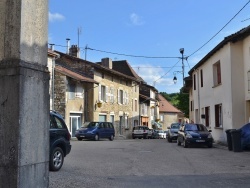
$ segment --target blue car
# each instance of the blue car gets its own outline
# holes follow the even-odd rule
[[[183,142],[183,146],[186,148],[192,145],[192,144],[201,145],[205,145],[210,148],[212,148],[213,144],[213,138],[211,134],[211,130],[207,130],[207,128],[202,124],[186,124],[182,126],[181,127],[178,132],[177,141],[177,145],[181,145]]]
[[[110,122],[90,122],[86,127],[82,127],[75,132],[75,137],[80,141],[83,139],[92,139],[96,141],[97,141],[101,138],[107,138],[111,141],[113,141],[115,136],[115,132],[113,124]]]

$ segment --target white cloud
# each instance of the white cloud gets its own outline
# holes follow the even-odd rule
[[[130,21],[131,21],[133,25],[138,25],[136,26],[140,25],[143,25],[145,23],[140,16],[139,17],[136,13],[132,13],[130,16]]]
[[[138,67],[134,69],[139,76],[143,78],[144,81],[148,83],[147,84],[155,87],[159,92],[163,91],[167,91],[169,93],[179,92],[180,87],[181,83],[182,85],[181,78],[177,78],[179,79],[177,84],[174,84],[173,79],[174,76],[171,70],[168,74],[164,69],[147,64],[147,65],[144,64],[142,65],[131,66],[134,67]]]
[[[65,19],[66,18],[62,15],[58,13],[53,13],[49,12],[49,21],[52,22],[57,21],[61,21]]]

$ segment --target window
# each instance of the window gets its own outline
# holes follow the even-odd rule
[[[200,81],[201,83],[200,82],[202,88],[203,86],[203,70],[201,68],[200,73]]]
[[[163,122],[164,120],[164,116],[162,115],[160,115],[160,121]]]
[[[124,93],[123,90],[119,90],[118,88],[118,102],[119,104],[123,104],[124,97]]]
[[[132,112],[134,109],[133,104],[134,106],[133,100],[132,98]]]
[[[141,103],[141,114],[145,116],[147,115],[147,106],[144,102],[142,105]]]
[[[107,102],[108,98],[108,92],[107,94],[108,88],[106,86],[102,85],[100,85],[99,88],[99,99],[100,101],[104,101]]]
[[[137,99],[133,100],[135,101],[135,112],[137,112],[137,107],[138,103],[137,105]]]
[[[190,110],[193,111],[193,101],[190,101]]]
[[[114,88],[113,89],[111,86],[109,95],[110,99],[110,103],[114,103]]]
[[[220,84],[221,84],[221,70],[220,61],[216,63],[213,65],[213,72],[214,86],[216,86]]]
[[[219,104],[215,105],[215,127],[222,128],[223,126],[223,124],[222,119],[223,121],[222,116],[222,104]]]
[[[196,89],[196,74],[194,74],[193,77],[193,87],[195,91]]]
[[[124,104],[127,105],[128,103],[128,95],[126,91],[124,93]]]
[[[83,88],[81,84],[77,83],[76,88],[75,96],[81,98],[83,98]]]
[[[205,126],[208,127],[209,127],[210,123],[210,107],[205,107]]]
[[[69,83],[68,88],[68,99],[75,99],[75,84],[73,83]]]

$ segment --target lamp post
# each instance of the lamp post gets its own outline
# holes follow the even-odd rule
[[[184,48],[180,48],[180,50],[179,50],[182,55],[181,60],[182,58],[182,71],[176,71],[174,72],[174,76],[173,81],[175,85],[177,82],[177,78],[175,72],[180,73],[182,73],[183,79],[183,87],[184,85],[184,61],[183,60],[188,58],[184,58]]]
[[[180,52],[182,55],[181,60],[182,58],[182,67],[183,81],[183,87],[184,85],[184,65],[183,58],[184,60],[183,54],[184,56],[184,48],[180,48]]]

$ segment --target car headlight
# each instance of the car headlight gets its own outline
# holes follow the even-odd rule
[[[186,138],[192,138],[192,137],[188,132],[186,135]]]
[[[210,133],[207,138],[212,138],[212,135]]]

